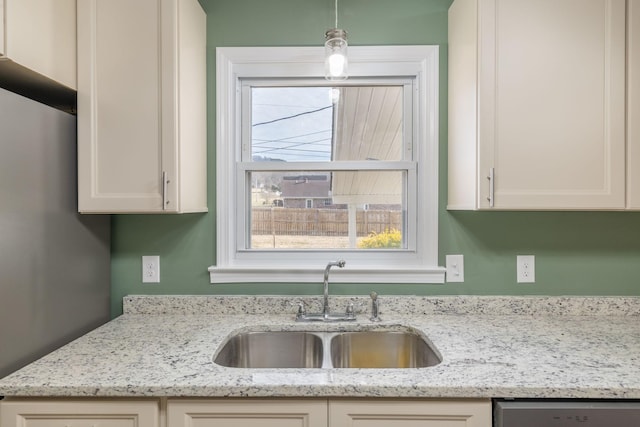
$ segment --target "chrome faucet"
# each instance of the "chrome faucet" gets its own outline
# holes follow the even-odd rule
[[[327,322],[334,321],[350,321],[356,319],[353,303],[350,303],[344,313],[331,313],[329,306],[329,275],[331,267],[336,266],[340,268],[345,267],[345,261],[341,259],[340,260],[328,263],[324,271],[323,290],[323,308],[321,313],[315,313],[307,314],[306,309],[302,303],[299,306],[295,321],[323,321]]]
[[[377,322],[381,321],[381,320],[379,316],[379,306],[378,295],[375,291],[371,291],[370,296],[372,300],[372,313],[370,319],[373,322]]]
[[[323,316],[327,319],[330,313],[329,304],[329,273],[332,266],[336,266],[342,269],[345,265],[345,260],[341,259],[335,262],[329,262],[325,268],[324,272],[323,289]]]

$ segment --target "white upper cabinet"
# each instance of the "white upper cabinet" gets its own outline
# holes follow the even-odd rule
[[[10,60],[17,65],[36,72],[69,88],[76,90],[76,0],[0,0],[0,60]]]
[[[640,0],[628,0],[628,9],[627,14],[628,18],[627,77],[628,94],[627,99],[627,157],[628,164],[627,173],[627,205],[629,209],[640,210]]]
[[[449,192],[448,209],[554,210],[625,209],[625,128],[626,0],[455,0],[449,11]]]
[[[167,213],[206,212],[206,16],[197,0],[78,0],[78,175],[79,211],[85,213]]]

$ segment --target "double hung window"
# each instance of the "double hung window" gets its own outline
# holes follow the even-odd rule
[[[318,272],[329,261],[343,257],[348,265],[336,274],[342,282],[435,283],[444,281],[443,269],[437,267],[437,182],[438,106],[437,47],[425,46],[357,47],[350,50],[350,79],[338,84],[323,80],[322,48],[219,48],[217,58],[217,263],[209,269],[212,283],[231,282],[318,281]]]

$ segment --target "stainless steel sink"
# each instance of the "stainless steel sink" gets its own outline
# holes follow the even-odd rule
[[[418,335],[409,332],[377,331],[369,331],[367,332],[348,332],[339,334],[332,338],[330,347],[332,366],[336,368],[417,368],[434,366],[440,363],[441,359],[425,340]]]
[[[269,331],[239,333],[228,339],[214,357],[214,363],[225,367],[242,368],[419,368],[437,365],[442,361],[436,351],[418,334],[407,331],[382,331],[329,332]]]
[[[227,367],[244,368],[322,368],[323,354],[323,343],[320,337],[311,333],[282,331],[284,332],[250,332],[240,333],[231,337],[224,345],[215,358],[214,363]]]

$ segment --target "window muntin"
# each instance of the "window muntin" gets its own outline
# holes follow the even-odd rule
[[[267,48],[217,48],[217,125],[216,162],[217,202],[216,265],[209,268],[211,283],[248,282],[317,282],[318,271],[327,260],[342,257],[347,260],[348,268],[336,270],[336,280],[347,282],[416,283],[444,283],[444,269],[437,266],[438,170],[438,46],[385,46],[367,47],[357,46],[350,51],[351,75],[345,86],[356,80],[379,86],[384,79],[393,87],[393,79],[412,82],[412,97],[403,97],[404,116],[411,118],[404,123],[403,138],[402,155],[397,159],[380,161],[374,156],[356,156],[354,160],[303,160],[286,163],[286,170],[279,161],[253,161],[248,133],[243,131],[242,117],[251,117],[251,112],[241,101],[244,91],[243,82],[250,80],[278,81],[308,79],[320,82],[318,86],[329,85],[322,78],[322,49],[313,47]],[[294,173],[306,173],[356,171],[402,171],[406,176],[406,229],[413,230],[406,236],[406,249],[373,251],[333,249],[321,250],[252,250],[244,216],[248,217],[251,200],[246,182],[252,174],[267,171],[284,171]],[[275,207],[282,207],[283,199],[275,199]]]

